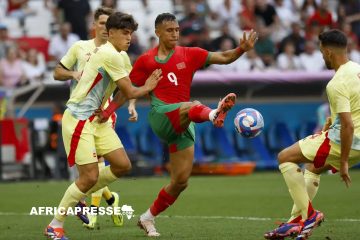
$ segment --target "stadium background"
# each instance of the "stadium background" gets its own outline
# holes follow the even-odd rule
[[[358,49],[360,33],[359,1],[342,1],[328,0],[326,5],[317,0],[315,5],[303,7],[303,0],[250,1],[240,0],[225,1],[221,0],[117,0],[116,9],[133,14],[139,25],[139,29],[133,39],[129,54],[132,60],[154,44],[153,23],[157,14],[164,12],[174,12],[180,22],[182,35],[180,45],[199,46],[212,51],[225,50],[235,46],[243,31],[253,27],[260,35],[259,42],[253,53],[246,55],[230,66],[210,67],[195,74],[192,89],[192,98],[214,106],[220,97],[229,92],[235,92],[238,96],[237,104],[227,119],[224,129],[214,129],[207,123],[197,125],[197,135],[194,174],[217,175],[234,175],[256,171],[253,175],[242,177],[195,177],[181,202],[168,212],[168,217],[174,216],[177,225],[173,228],[186,229],[183,234],[174,232],[166,217],[159,219],[167,230],[165,239],[225,239],[223,230],[232,232],[226,239],[259,239],[264,231],[271,229],[275,220],[286,215],[290,206],[290,199],[276,166],[276,154],[283,148],[314,131],[327,113],[325,86],[334,73],[325,69],[317,45],[317,35],[322,29],[337,27],[345,31],[351,41],[349,56],[355,61],[360,61]],[[25,77],[7,85],[0,81],[0,106],[1,182],[12,180],[42,180],[38,182],[1,184],[0,225],[4,233],[0,239],[21,239],[38,238],[38,233],[46,222],[45,218],[32,222],[27,214],[31,206],[55,205],[68,182],[53,182],[48,180],[70,180],[77,174],[67,168],[58,125],[62,110],[69,94],[68,83],[57,82],[52,79],[52,70],[59,58],[56,40],[59,30],[68,28],[62,24],[65,15],[57,10],[58,0],[29,0],[24,15],[8,13],[8,1],[2,0],[0,4],[0,59],[6,59],[5,46],[15,46],[20,60],[25,67]],[[132,177],[128,177],[123,183],[114,183],[114,190],[119,191],[124,202],[135,205],[135,210],[145,209],[156,191],[165,182],[167,178],[138,178],[138,176],[166,176],[167,153],[164,146],[154,136],[147,124],[148,101],[143,99],[138,104],[139,122],[128,123],[126,107],[119,110],[116,128],[133,162]],[[330,220],[314,239],[340,239],[353,238],[360,233],[357,227],[359,210],[351,207],[360,196],[356,186],[346,192],[336,176],[325,176],[316,202],[329,212]],[[250,140],[242,138],[235,133],[232,121],[238,110],[251,106],[262,113],[266,127],[260,137]],[[116,229],[110,229],[103,222],[101,231],[90,233],[83,232],[80,227],[70,226],[76,230],[75,239],[95,239],[107,230],[109,240],[119,235]],[[121,230],[126,239],[139,238],[133,223],[129,229]],[[316,18],[316,9],[322,9],[331,15],[331,21]],[[93,12],[102,2],[93,0],[80,0],[88,3]],[[262,2],[266,4],[265,13],[251,7]],[[295,50],[284,50],[287,40],[293,40]],[[358,171],[354,169],[351,173],[355,186],[359,177]],[[87,15],[87,11],[72,7],[75,13]],[[30,222],[20,234],[14,229]],[[31,49],[37,49],[35,60],[31,58]],[[87,26],[91,37],[91,21],[87,21]],[[335,207],[338,201],[344,201],[340,209]],[[224,6],[230,2],[230,9],[228,13]],[[279,209],[278,199],[285,201]],[[201,208],[197,205],[208,202]],[[28,199],[23,203],[25,194]],[[270,211],[277,208],[279,212]]]

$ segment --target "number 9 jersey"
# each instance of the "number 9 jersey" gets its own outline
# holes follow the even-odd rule
[[[133,84],[137,86],[142,86],[155,69],[161,68],[163,77],[155,88],[151,93],[151,102],[152,106],[190,101],[190,89],[193,77],[196,71],[206,65],[209,57],[209,52],[203,49],[196,47],[186,47],[176,46],[169,54],[166,58],[162,60],[158,58],[158,47],[152,49],[141,55],[136,61],[130,74],[130,78]]]

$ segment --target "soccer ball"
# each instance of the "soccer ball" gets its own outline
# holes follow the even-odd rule
[[[236,131],[242,135],[242,136],[247,138],[251,138],[255,137],[259,135],[263,129],[264,125],[264,121],[262,115],[257,110],[250,108],[246,108],[238,112],[234,120],[234,123]]]

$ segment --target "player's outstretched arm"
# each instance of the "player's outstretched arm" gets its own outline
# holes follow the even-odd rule
[[[248,35],[244,31],[242,39],[240,39],[240,43],[238,47],[234,49],[222,52],[212,52],[210,53],[210,57],[208,61],[208,64],[229,64],[233,62],[239,58],[243,53],[253,49],[254,46],[258,38],[257,33],[253,30],[252,29]]]
[[[339,116],[341,126],[340,133],[341,148],[340,167],[340,175],[347,187],[349,187],[351,182],[350,176],[348,172],[348,160],[351,148],[353,138],[354,130],[354,126],[352,121],[351,114],[350,112],[343,112],[338,114]]]
[[[54,71],[53,76],[55,80],[64,81],[68,80],[73,79],[77,81],[79,81],[81,77],[81,72],[73,71],[66,69],[60,62],[56,67]]]

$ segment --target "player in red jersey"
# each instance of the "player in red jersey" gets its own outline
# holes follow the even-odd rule
[[[235,49],[223,52],[209,52],[203,49],[195,47],[184,47],[176,46],[179,38],[179,26],[174,14],[164,13],[157,16],[155,23],[155,32],[159,39],[159,46],[146,52],[138,58],[130,74],[130,78],[134,85],[140,86],[144,85],[144,81],[154,69],[162,68],[163,78],[151,93],[151,103],[152,107],[149,116],[150,125],[157,136],[169,145],[170,159],[170,172],[171,180],[169,184],[161,190],[157,198],[146,212],[141,215],[138,225],[143,228],[148,236],[160,236],[154,225],[154,218],[174,203],[182,191],[187,187],[193,164],[194,154],[194,143],[195,137],[194,124],[211,120],[216,127],[222,127],[227,113],[235,103],[236,95],[232,92],[219,102],[217,109],[211,109],[197,101],[190,102],[190,89],[194,73],[199,69],[208,64],[228,64],[233,62],[245,52],[253,48],[258,36],[253,30],[248,35],[244,34],[239,46]],[[105,109],[104,115],[107,117],[112,113]]]

